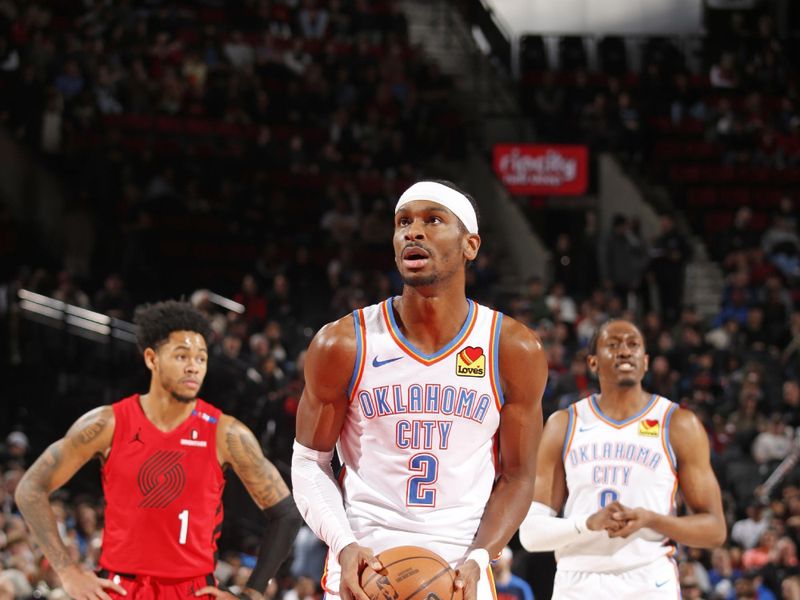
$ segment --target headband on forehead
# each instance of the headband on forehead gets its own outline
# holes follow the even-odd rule
[[[474,208],[465,195],[452,188],[436,182],[428,181],[422,181],[414,184],[402,194],[395,207],[395,214],[407,203],[417,200],[425,200],[437,203],[450,210],[462,223],[468,232],[472,234],[478,234],[477,217]]]

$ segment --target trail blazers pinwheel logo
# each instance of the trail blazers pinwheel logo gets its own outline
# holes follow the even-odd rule
[[[142,464],[138,474],[138,487],[144,497],[138,506],[145,508],[165,508],[180,495],[185,485],[186,478],[184,470],[180,462],[185,453],[178,451],[161,450],[155,453]]]
[[[482,348],[478,347],[466,347],[456,355],[456,373],[458,376],[473,377],[483,377],[486,371],[485,362],[487,361]]]
[[[654,437],[658,437],[660,432],[660,427],[658,419],[646,419],[639,422],[639,428],[638,432],[640,436]]]

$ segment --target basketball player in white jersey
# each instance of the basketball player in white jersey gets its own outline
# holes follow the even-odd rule
[[[306,386],[299,405],[292,469],[294,493],[299,508],[312,530],[330,546],[323,583],[327,595],[368,600],[358,581],[364,566],[382,567],[374,556],[389,547],[414,544],[438,553],[457,569],[456,588],[463,588],[465,600],[491,600],[494,596],[489,559],[499,554],[518,527],[532,502],[536,453],[542,429],[541,398],[547,378],[546,358],[537,335],[521,324],[465,297],[465,265],[476,258],[481,243],[474,201],[447,182],[422,181],[407,189],[396,204],[393,240],[396,264],[404,281],[402,295],[359,310],[322,328],[311,343],[306,360]],[[333,477],[331,462],[334,446],[344,467],[340,485]]]
[[[641,382],[649,365],[642,334],[634,324],[623,320],[612,320],[601,326],[590,345],[589,368],[599,377],[600,392],[552,415],[545,427],[539,452],[534,501],[520,529],[520,541],[528,551],[556,551],[557,567],[553,596],[556,600],[681,598],[672,542],[709,549],[725,542],[726,530],[719,486],[711,467],[706,431],[693,413],[664,398],[644,391]],[[679,488],[691,514],[684,516],[675,515],[675,501]],[[555,517],[563,508],[563,518]]]

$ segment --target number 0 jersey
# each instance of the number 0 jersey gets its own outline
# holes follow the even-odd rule
[[[496,478],[495,439],[503,400],[498,371],[498,348],[502,314],[470,301],[468,315],[457,336],[435,354],[422,354],[400,333],[390,299],[354,312],[357,346],[356,364],[350,384],[350,405],[336,449],[344,466],[341,481],[347,517],[358,541],[377,553],[397,545],[417,545],[430,549],[452,563],[461,558],[474,537]],[[329,553],[323,584],[328,592],[339,593],[339,565]]]
[[[564,511],[566,517],[589,516],[615,499],[630,508],[642,507],[661,514],[674,514],[678,484],[675,456],[669,441],[670,420],[678,405],[654,394],[641,412],[623,421],[616,421],[603,414],[593,394],[568,408],[569,421],[563,450],[568,496]],[[650,529],[642,529],[626,539],[601,536],[591,540],[582,540],[556,551],[558,569],[566,571],[611,572],[623,571],[646,565],[663,556],[671,556],[674,550],[667,538]]]
[[[191,415],[173,431],[164,432],[156,428],[143,412],[138,394],[114,404],[115,428],[110,453],[102,469],[102,480],[106,503],[102,553],[99,562],[107,571],[172,578],[187,578],[213,573],[216,559],[216,541],[219,536],[223,517],[222,496],[224,477],[217,457],[216,434],[221,411],[198,399]]]

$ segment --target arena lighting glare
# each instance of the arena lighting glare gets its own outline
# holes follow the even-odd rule
[[[22,289],[17,293],[20,300],[20,308],[24,311],[45,317],[63,323],[78,330],[105,337],[111,337],[132,343],[136,343],[135,327],[132,323],[80,307],[66,303],[62,301],[27,290]]]

